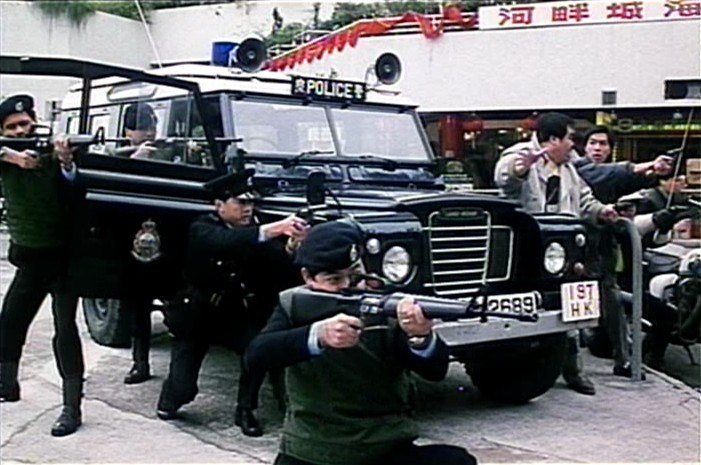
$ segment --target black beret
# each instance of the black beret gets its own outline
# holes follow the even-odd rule
[[[158,120],[151,106],[145,103],[139,103],[137,104],[132,104],[126,108],[124,116],[124,128],[131,130],[146,130],[155,128]]]
[[[21,94],[8,97],[0,104],[0,125],[4,124],[5,119],[12,114],[21,113],[26,113],[33,119],[35,118],[34,107],[34,100],[32,96],[25,94]]]
[[[205,184],[205,187],[209,193],[212,199],[226,200],[230,198],[235,198],[250,191],[251,187],[249,183],[249,179],[254,173],[255,169],[246,169],[242,171],[230,173],[213,179]]]
[[[346,220],[340,220],[323,223],[312,227],[298,249],[295,258],[295,262],[298,266],[307,268],[312,275],[322,272],[331,272],[346,269],[352,266],[360,257],[361,246],[363,241],[363,234],[356,224]]]

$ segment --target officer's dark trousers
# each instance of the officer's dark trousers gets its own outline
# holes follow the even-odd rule
[[[132,354],[134,363],[149,363],[149,356],[152,330],[151,319],[151,299],[142,299],[129,300],[123,301],[123,310],[129,313],[131,319],[132,341]]]
[[[5,297],[0,315],[0,363],[19,362],[29,327],[38,312],[43,301],[49,293],[52,297],[52,309],[54,325],[54,336],[52,342],[58,368],[62,378],[82,378],[84,371],[82,349],[76,323],[77,297],[67,293],[61,289],[60,276],[63,269],[62,255],[60,249],[37,249],[11,244],[9,252],[9,261],[18,268]]]
[[[158,405],[158,409],[171,410],[176,410],[183,405],[192,401],[198,393],[197,383],[199,372],[210,345],[207,341],[199,339],[174,339],[171,349],[171,358],[168,376],[163,386]],[[265,375],[253,375],[245,366],[241,356],[241,366],[237,397],[238,406],[242,408],[256,409],[258,405],[258,395]]]
[[[477,464],[476,458],[463,448],[447,445],[432,445],[418,446],[412,443],[407,443],[398,447],[385,457],[373,463],[373,465],[472,465]],[[275,460],[274,465],[315,465],[314,462],[309,462],[297,459],[280,453]]]

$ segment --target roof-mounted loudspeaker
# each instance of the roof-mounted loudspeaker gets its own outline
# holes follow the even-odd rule
[[[377,79],[383,84],[394,84],[401,78],[401,63],[397,55],[390,53],[384,53],[377,58],[374,69]]]
[[[233,52],[233,59],[234,65],[247,72],[254,72],[260,70],[268,58],[266,49],[263,41],[257,38],[252,37],[246,39],[242,42],[235,49]]]
[[[261,69],[267,59],[267,51],[262,40],[256,37],[249,37],[239,43],[227,41],[215,42],[213,43],[211,64],[221,66],[237,67],[247,72],[255,72]]]

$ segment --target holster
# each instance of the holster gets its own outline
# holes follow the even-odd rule
[[[179,290],[174,297],[165,305],[164,309],[165,323],[171,333],[178,338],[188,338],[192,336],[200,320],[205,316],[201,314],[206,312],[209,303],[202,294],[189,287]]]

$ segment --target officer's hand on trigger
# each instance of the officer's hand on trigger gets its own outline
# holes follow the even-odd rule
[[[341,313],[329,318],[322,320],[317,323],[320,327],[318,334],[318,341],[320,346],[340,349],[353,347],[358,344],[361,333],[362,333],[363,323],[359,318]]]
[[[397,318],[401,329],[410,337],[423,337],[429,335],[432,329],[433,324],[432,320],[426,318],[420,306],[414,302],[413,298],[407,296],[400,300],[397,307]]]
[[[41,161],[39,157],[39,153],[33,150],[26,149],[28,150],[19,151],[6,147],[1,147],[0,157],[4,162],[16,165],[22,169],[36,169],[41,165]]]
[[[139,145],[137,150],[129,158],[146,159],[151,158],[151,156],[157,149],[152,143],[151,141],[146,141]]]
[[[261,227],[266,238],[266,239],[270,239],[281,236],[296,237],[302,234],[306,235],[306,231],[310,228],[305,220],[295,215],[290,215],[290,216],[282,220],[264,225]]]

